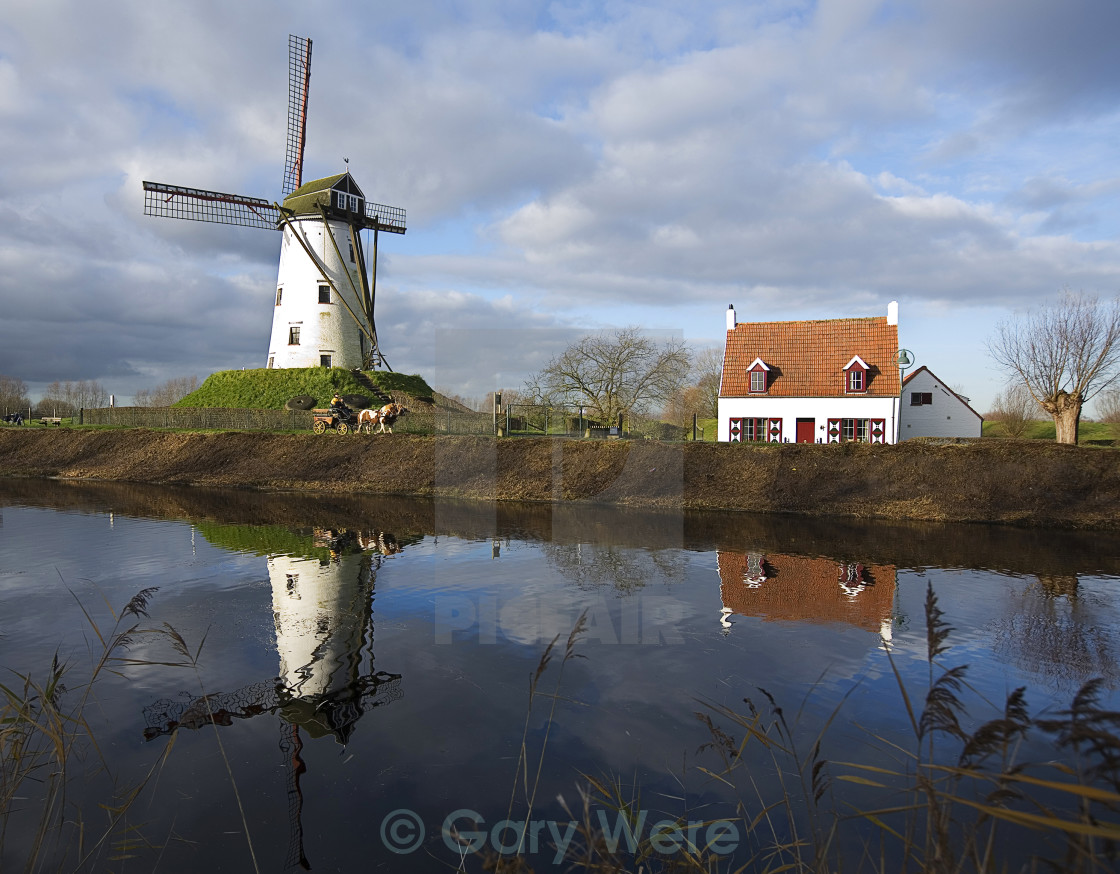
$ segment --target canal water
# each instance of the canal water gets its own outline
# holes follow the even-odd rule
[[[425,870],[482,870],[484,859],[519,849],[536,871],[564,870],[586,837],[573,822],[591,823],[625,854],[631,833],[661,862],[680,860],[692,841],[722,857],[721,870],[762,863],[771,846],[811,834],[808,800],[822,787],[820,810],[842,812],[836,845],[853,859],[867,842],[898,852],[881,830],[851,812],[904,805],[906,796],[868,784],[900,782],[864,766],[905,773],[917,744],[906,700],[918,710],[940,668],[966,664],[960,720],[966,734],[1002,713],[1007,694],[1024,685],[1031,714],[1055,717],[1087,679],[1102,677],[1102,705],[1114,706],[1120,674],[1120,556],[1114,536],[987,527],[816,520],[736,514],[640,513],[605,507],[526,506],[9,480],[0,484],[0,684],[17,691],[24,675],[44,682],[55,654],[67,666],[60,706],[81,708],[94,742],[78,737],[55,818],[66,822],[36,849],[35,830],[52,777],[43,767],[14,791],[0,847],[0,870],[19,870],[35,855],[49,868],[146,871]],[[931,591],[950,631],[934,672],[928,662],[927,598]],[[1007,827],[1001,853],[1062,853],[1060,843]],[[1035,731],[1015,754],[1032,762],[1061,759],[1052,737]],[[85,685],[113,633],[135,627],[90,686]],[[935,744],[938,756],[955,765],[960,746],[945,734]],[[823,769],[797,771],[819,737]],[[761,734],[739,748],[749,725]]]

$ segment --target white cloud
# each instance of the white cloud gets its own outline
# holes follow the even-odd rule
[[[859,314],[901,297],[923,316],[929,339],[1072,286],[1111,295],[1120,285],[1120,213],[1112,143],[1120,133],[1120,62],[1110,43],[1120,9],[1107,0],[938,2],[714,3],[686,14],[675,4],[473,4],[468,11],[426,1],[402,11],[337,0],[319,5],[107,2],[96,6],[53,0],[9,3],[0,32],[0,311],[0,371],[36,384],[59,378],[119,378],[118,394],[144,387],[140,376],[189,366],[196,373],[260,362],[267,339],[279,237],[267,232],[143,218],[139,182],[146,179],[269,197],[278,195],[286,125],[288,32],[309,33],[315,40],[305,179],[338,171],[345,156],[370,198],[409,209],[409,235],[382,242],[378,324],[395,326],[384,342],[390,361],[421,370],[436,360],[435,332],[638,323],[683,329],[688,338],[719,337],[728,300],[769,319]],[[536,351],[509,338],[517,355],[491,356],[483,370],[512,384]],[[23,337],[49,329],[67,353],[47,361]],[[981,352],[965,352],[975,374],[991,369]],[[456,361],[484,354],[456,346]]]

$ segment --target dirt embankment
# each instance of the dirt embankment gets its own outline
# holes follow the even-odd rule
[[[1052,527],[1120,529],[1120,454],[1116,450],[1063,446],[1035,441],[988,440],[954,445],[910,441],[896,446],[771,444],[767,445],[667,444],[649,441],[578,441],[452,437],[299,435],[237,432],[192,434],[139,430],[117,431],[0,428],[0,475],[74,478],[264,489],[455,497],[488,500],[579,502],[647,507],[709,508],[822,516],[1009,523]]]

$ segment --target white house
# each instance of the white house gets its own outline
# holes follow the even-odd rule
[[[889,303],[886,317],[804,321],[738,323],[733,306],[728,308],[726,345],[718,405],[718,440],[725,441],[805,442],[830,443],[850,440],[875,443],[894,443],[897,436],[900,386],[897,301]]]
[[[982,431],[983,417],[970,407],[967,399],[957,394],[926,367],[922,366],[906,377],[903,382],[900,440],[926,436],[980,438]]]

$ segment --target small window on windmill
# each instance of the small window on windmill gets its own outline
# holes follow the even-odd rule
[[[355,263],[354,248],[353,244],[351,241],[349,244],[349,259],[351,263]]]
[[[278,288],[276,296],[276,306],[280,306],[282,297],[282,288]]]
[[[320,366],[326,368],[330,368],[332,365],[332,356],[329,354],[320,354]]]
[[[338,208],[344,210],[346,209],[347,199],[347,195],[343,192],[339,191],[337,194],[337,200]]]
[[[300,326],[291,326],[289,329],[289,345],[300,345]]]
[[[319,301],[320,304],[327,304],[331,303],[330,290],[330,285],[318,285]]]
[[[273,369],[275,360],[274,356],[269,356],[267,367],[269,369]]]
[[[349,203],[349,209],[353,212],[358,212],[358,200],[356,196],[350,195],[348,196]]]

